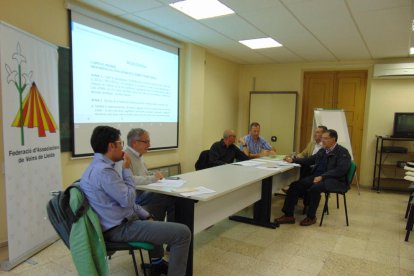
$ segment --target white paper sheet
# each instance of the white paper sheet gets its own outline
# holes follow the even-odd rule
[[[164,179],[158,180],[158,181],[154,183],[148,184],[148,186],[157,187],[162,187],[177,188],[181,187],[185,182],[186,181],[181,179],[177,180],[174,180],[168,179],[162,178]]]
[[[267,162],[273,164],[271,165],[280,166],[287,166],[300,167],[300,164],[285,162],[287,161],[269,161]]]
[[[264,161],[247,160],[248,161],[244,161],[233,163],[234,165],[249,166],[255,166],[264,165],[262,164],[267,161],[262,160]]]
[[[282,169],[279,167],[269,167],[263,166],[259,166],[256,168],[262,169],[275,171],[279,171]]]

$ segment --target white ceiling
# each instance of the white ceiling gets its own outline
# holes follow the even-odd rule
[[[219,0],[233,10],[235,14],[200,20],[196,20],[172,8],[168,4],[178,0],[78,0],[78,1],[137,24],[177,40],[200,45],[215,54],[241,64],[278,63],[337,61],[409,57],[409,50],[411,43],[414,0]],[[256,50],[249,49],[237,41],[241,40],[265,37],[269,36],[282,43],[284,47]]]

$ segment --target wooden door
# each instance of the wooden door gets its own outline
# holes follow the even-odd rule
[[[302,120],[301,127],[300,148],[298,152],[303,150],[311,139],[312,135],[313,119],[313,112],[315,108],[333,108],[334,81],[335,73],[333,72],[305,72],[304,77],[304,89],[302,109]]]
[[[327,72],[305,72],[304,77],[303,103],[301,129],[301,137],[300,150],[304,148],[311,137],[313,118],[313,112],[315,108],[339,108],[345,111],[352,148],[355,162],[360,165],[362,139],[363,135],[364,110],[366,93],[367,71],[331,71]]]
[[[345,111],[350,139],[355,162],[360,166],[361,156],[361,150],[363,129],[364,117],[364,111],[366,91],[367,71],[343,71],[341,72],[337,72],[335,80],[335,91],[334,106]]]

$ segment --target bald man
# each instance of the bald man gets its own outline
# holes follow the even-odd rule
[[[210,167],[233,163],[235,158],[240,161],[249,160],[249,157],[240,150],[234,143],[236,140],[236,133],[232,130],[225,130],[223,134],[223,138],[219,141],[215,142],[211,147],[209,153],[209,165]]]

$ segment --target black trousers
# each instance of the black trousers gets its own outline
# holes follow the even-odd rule
[[[314,176],[308,176],[292,183],[289,187],[282,210],[286,216],[293,216],[294,212],[295,205],[296,205],[300,196],[307,196],[309,204],[307,215],[310,218],[314,218],[321,199],[321,193],[327,191],[326,186],[325,188],[326,181],[322,181],[319,183],[314,184],[313,182]]]

